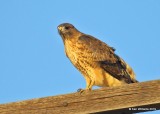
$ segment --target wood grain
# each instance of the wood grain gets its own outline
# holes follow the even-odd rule
[[[135,112],[141,112],[155,110],[153,109],[159,110],[160,108],[160,80],[156,80],[154,81],[143,82],[139,83],[129,84],[117,87],[109,87],[101,89],[95,90],[81,94],[77,93],[67,94],[65,95],[53,96],[42,98],[40,98],[29,100],[24,101],[5,104],[0,104],[0,114],[78,114],[93,113],[104,114],[109,113],[117,114],[115,113],[122,114],[127,114]],[[131,109],[133,110],[129,110],[129,108]]]

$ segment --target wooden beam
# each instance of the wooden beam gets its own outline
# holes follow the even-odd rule
[[[95,90],[81,94],[77,93],[68,94],[64,95],[54,96],[29,100],[24,101],[5,104],[1,104],[0,107],[0,114],[78,114],[93,113],[104,114],[109,113],[117,114],[115,113],[121,114],[119,113],[128,114],[134,112],[140,112],[158,110],[160,109],[160,80],[154,80],[156,81],[151,81],[139,83],[130,84],[117,87],[108,87],[101,89]]]

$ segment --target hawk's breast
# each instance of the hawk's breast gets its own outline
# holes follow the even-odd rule
[[[70,42],[66,42],[65,45],[65,51],[68,57],[74,66],[75,65],[76,65],[78,57],[77,53],[76,52],[77,50],[75,44],[74,44]]]
[[[65,43],[65,50],[68,57],[74,66],[84,75],[85,75],[85,76],[90,74],[90,70],[92,66],[92,64],[90,64],[89,58],[86,58],[82,55],[84,55],[84,50],[83,52],[82,48],[78,47],[76,44],[75,42],[75,44],[71,42],[70,43],[69,41]]]

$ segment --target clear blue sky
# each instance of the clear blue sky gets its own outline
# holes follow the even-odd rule
[[[86,0],[81,0],[77,1],[73,0],[23,0],[1,0],[0,3],[0,103],[3,103],[17,101],[28,99],[69,93],[74,92],[79,88],[85,88],[85,81],[81,74],[73,67],[69,60],[65,57],[63,43],[57,31],[57,26],[62,23],[67,22],[71,23],[81,31],[94,36],[116,48],[116,53],[131,65],[135,72],[139,81],[144,81],[160,79],[160,35],[160,0]]]

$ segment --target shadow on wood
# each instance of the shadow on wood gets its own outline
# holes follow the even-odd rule
[[[159,110],[160,108],[160,80],[154,80],[156,81],[151,81],[139,83],[130,84],[117,87],[107,87],[102,89],[94,90],[90,92],[81,94],[75,93],[63,95],[47,97],[45,98],[41,98],[11,103],[5,104],[1,104],[0,107],[0,114],[83,114],[87,113],[106,114],[106,113],[113,114],[128,114],[140,112]]]

